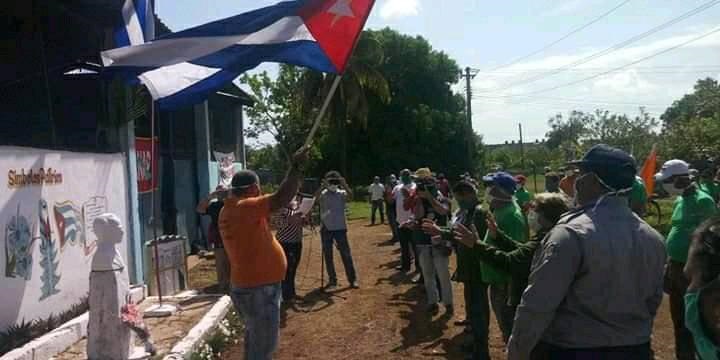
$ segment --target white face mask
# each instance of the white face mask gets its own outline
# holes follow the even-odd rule
[[[536,233],[541,229],[541,225],[539,221],[539,216],[536,211],[529,211],[527,217],[528,221],[528,225],[531,231]]]
[[[676,187],[674,183],[663,183],[662,186],[665,191],[670,195],[673,196],[677,196],[682,194],[685,190],[686,189]]]
[[[328,188],[329,191],[333,192],[337,192],[338,190],[338,185],[329,185]]]

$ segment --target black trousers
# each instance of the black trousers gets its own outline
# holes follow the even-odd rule
[[[381,223],[385,223],[385,216],[384,212],[385,212],[384,208],[385,208],[384,200],[380,199],[382,200],[373,200],[371,203],[372,207],[371,214],[371,224],[375,224],[377,210],[379,210],[380,214]]]
[[[415,270],[420,272],[420,265],[419,258],[417,255],[415,243],[413,239],[413,230],[406,228],[399,228],[398,232],[401,248],[401,266],[404,271],[409,271],[411,267],[411,263],[413,260],[413,255],[415,260]]]
[[[653,359],[650,343],[638,345],[615,347],[610,347],[583,349],[566,349],[544,343],[540,343],[535,348],[532,353],[530,360],[649,360]]]
[[[295,280],[298,266],[300,262],[302,251],[302,242],[298,242],[296,243],[281,243],[287,259],[287,267],[285,279],[282,282],[282,289],[283,299],[288,300],[296,297]]]

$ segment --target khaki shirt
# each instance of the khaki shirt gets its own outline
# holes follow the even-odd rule
[[[533,260],[529,283],[518,307],[513,331],[508,346],[508,360],[526,360],[535,346],[540,341],[563,348],[590,348],[638,345],[650,342],[654,318],[663,296],[663,271],[666,258],[663,240],[660,234],[633,213],[628,206],[626,197],[607,197],[599,203],[567,214],[543,241]]]

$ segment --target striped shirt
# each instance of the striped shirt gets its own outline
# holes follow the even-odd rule
[[[303,233],[303,225],[301,217],[296,217],[294,216],[300,212],[298,210],[294,210],[287,208],[283,208],[273,215],[273,224],[277,230],[276,238],[282,243],[297,243],[302,241]]]

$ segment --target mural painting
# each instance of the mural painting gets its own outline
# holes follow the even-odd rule
[[[47,299],[47,298],[60,292],[57,287],[60,280],[60,275],[58,272],[59,259],[58,258],[58,250],[56,246],[56,242],[52,239],[52,233],[48,206],[46,200],[40,199],[39,204],[40,244],[40,252],[42,257],[40,263],[42,270],[41,281],[42,281],[40,301]]]
[[[5,226],[5,276],[11,278],[21,278],[27,281],[31,279],[33,258],[32,257],[35,239],[31,230],[30,224],[25,216],[21,215],[20,210],[20,203],[17,206],[17,213],[9,219]]]

